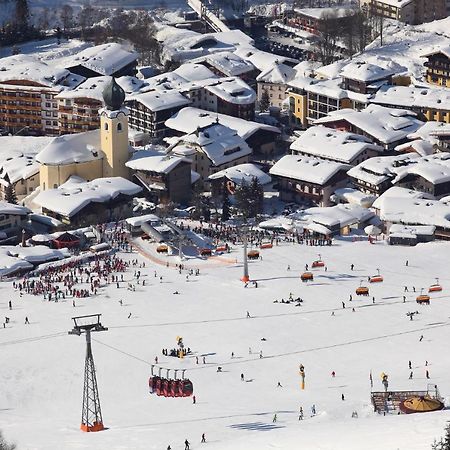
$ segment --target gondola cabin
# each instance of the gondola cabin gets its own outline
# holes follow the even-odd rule
[[[186,397],[191,396],[193,393],[193,386],[192,382],[188,379],[184,379],[180,380],[180,390],[181,396]]]
[[[304,272],[301,276],[302,283],[303,282],[313,281],[314,277],[312,273],[310,272]]]
[[[200,255],[203,257],[207,257],[211,256],[212,252],[211,249],[206,248],[202,248],[200,251]]]
[[[159,245],[158,244],[157,250],[156,248],[157,253],[167,253],[168,251],[168,246],[163,244]]]
[[[247,253],[248,259],[254,260],[259,259],[260,253],[259,255],[259,251],[255,250],[252,250]]]
[[[369,288],[364,286],[361,286],[356,289],[356,295],[361,295],[368,296],[369,294]]]
[[[261,249],[269,249],[273,247],[273,244],[271,243],[262,243],[260,246]]]
[[[383,277],[380,275],[374,275],[376,276],[372,276],[369,278],[369,282],[372,283],[376,283],[383,282]]]
[[[325,262],[321,260],[317,260],[313,262],[312,265],[313,268],[318,268],[323,267],[325,266]]]
[[[421,294],[416,298],[416,302],[420,304],[425,304],[429,305],[430,303],[430,296],[425,294]]]
[[[442,290],[442,286],[438,284],[435,284],[430,286],[428,292],[441,292]]]
[[[227,251],[227,247],[225,246],[218,246],[215,251],[218,252],[225,252]]]

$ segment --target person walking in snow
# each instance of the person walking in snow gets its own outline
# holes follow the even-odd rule
[[[314,403],[311,407],[311,412],[313,417],[316,413],[316,408]]]
[[[25,318],[25,324],[29,324],[29,320],[27,316]]]
[[[345,399],[345,398],[344,394],[341,394],[341,400],[344,401]]]
[[[413,377],[413,373],[411,370],[409,377],[409,379],[412,379]]]
[[[273,419],[273,421],[271,422],[276,423],[277,421],[277,414],[274,414]]]
[[[241,379],[241,381],[244,381],[244,375],[242,372],[240,377]]]
[[[429,379],[430,379],[429,372],[430,371],[426,370],[426,378]]]
[[[201,439],[201,443],[206,443],[206,440],[205,433],[203,433]]]
[[[342,300],[342,308],[345,309],[345,304]]]
[[[188,440],[186,439],[184,443],[185,443],[185,450],[189,450],[190,448],[190,444]]]
[[[412,369],[412,364],[410,360],[408,362],[409,369]]]
[[[304,412],[303,414],[303,409],[300,405],[299,412],[299,420],[303,420]]]
[[[196,404],[196,397],[194,394],[193,399],[193,404]]]
[[[354,269],[354,264],[352,263],[350,267],[352,272]]]

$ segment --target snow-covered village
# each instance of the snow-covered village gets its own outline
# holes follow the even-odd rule
[[[82,1],[0,0],[0,450],[450,450],[450,33],[450,0],[158,0],[114,0]]]

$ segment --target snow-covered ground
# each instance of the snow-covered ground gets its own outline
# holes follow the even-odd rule
[[[12,320],[5,330],[0,327],[0,345],[2,353],[0,422],[7,439],[17,442],[19,449],[167,449],[183,449],[186,437],[192,444],[191,448],[240,449],[424,450],[441,434],[449,412],[381,417],[371,411],[369,374],[372,370],[375,390],[382,390],[380,372],[389,373],[390,389],[426,389],[425,360],[433,383],[437,383],[444,397],[450,394],[448,343],[450,335],[449,306],[448,243],[438,242],[407,248],[340,240],[331,247],[312,247],[284,243],[262,252],[263,261],[250,262],[250,277],[258,282],[258,288],[245,288],[239,279],[242,272],[240,247],[216,262],[189,260],[187,266],[200,268],[200,275],[186,282],[186,273],[165,265],[166,259],[176,264],[175,257],[163,257],[162,264],[147,259],[146,268],[140,268],[146,283],[137,285],[135,293],[112,285],[103,288],[97,297],[78,300],[74,309],[71,298],[54,303],[27,294],[21,298],[8,281],[0,284],[0,307]],[[108,430],[94,434],[79,431],[85,342],[84,337],[68,336],[72,316],[102,312],[102,322],[110,331],[95,334],[93,344],[104,422]],[[190,398],[162,398],[148,394],[148,375],[156,355],[162,368],[187,368],[186,375],[193,381],[197,404]],[[402,301],[404,287],[427,288],[438,276],[445,289],[433,297],[430,307],[416,305],[414,293],[407,293],[407,303]],[[310,265],[320,251],[328,270],[314,270],[315,281],[305,286],[298,278],[306,263]],[[195,352],[183,360],[162,356],[161,348],[175,348],[177,335]],[[356,298],[354,290],[380,267],[385,282],[370,286],[370,297]],[[305,299],[302,307],[272,302],[288,298],[290,292]],[[300,390],[299,363],[306,367],[306,390]],[[411,322],[405,314],[417,310],[421,313]],[[306,419],[298,421],[298,407],[303,406]],[[123,258],[144,260],[141,255],[127,253]],[[412,360],[414,378],[409,380],[408,360]],[[317,416],[310,417],[310,405],[316,404]],[[125,279],[132,281],[134,269],[125,273]],[[206,433],[207,444],[200,444],[201,433]],[[8,300],[13,302],[13,311],[8,311]],[[31,320],[29,326],[24,324],[25,315]],[[355,409],[360,418],[350,418]],[[216,373],[218,365],[223,367],[223,373]],[[271,423],[275,412],[279,421]]]

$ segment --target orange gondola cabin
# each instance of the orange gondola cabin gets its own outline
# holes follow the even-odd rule
[[[303,282],[313,281],[314,279],[313,273],[309,272],[304,272],[301,276],[302,283]]]

